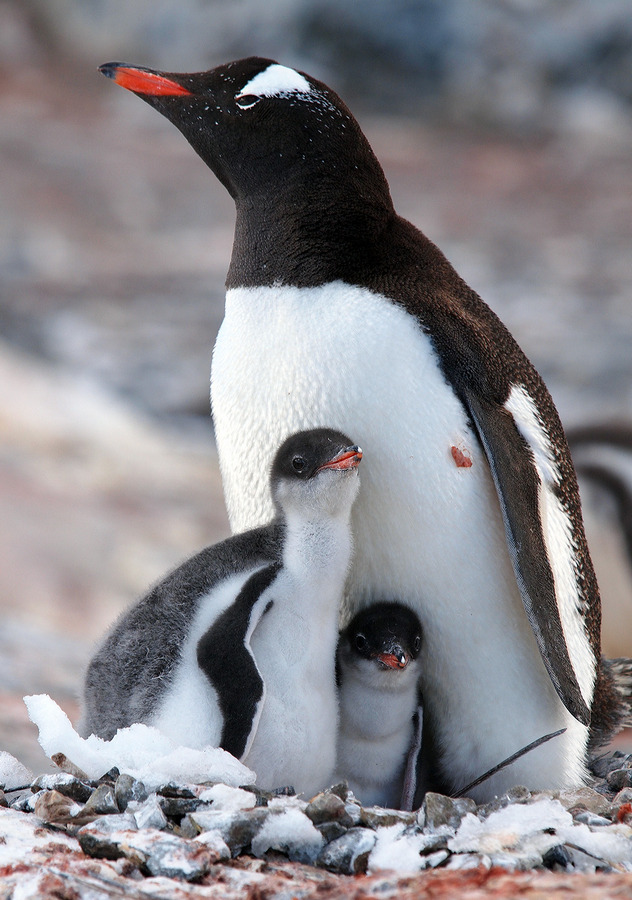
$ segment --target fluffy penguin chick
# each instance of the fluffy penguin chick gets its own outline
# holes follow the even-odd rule
[[[350,513],[359,485],[357,469],[363,453],[343,434],[326,428],[297,433],[282,444],[273,462],[270,479],[277,515],[267,526],[237,535],[205,550],[183,563],[117,622],[90,663],[85,682],[83,732],[110,739],[118,728],[140,722],[155,726],[179,743],[194,747],[221,746],[257,772],[257,783],[266,789],[288,784],[309,795],[326,786],[334,770],[338,716],[335,664],[339,608],[352,549]]]
[[[406,765],[416,734],[414,717],[420,715],[418,689],[422,629],[416,613],[398,602],[381,602],[360,611],[341,634],[337,652],[340,708],[340,722],[336,768],[339,777],[347,780],[349,786],[362,802],[403,809],[402,802]]]

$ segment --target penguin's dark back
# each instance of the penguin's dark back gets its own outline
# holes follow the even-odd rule
[[[110,631],[89,665],[85,681],[85,711],[80,730],[85,734],[96,734],[105,739],[111,739],[118,729],[148,718],[168,684],[178,661],[182,645],[201,599],[224,579],[251,566],[279,561],[284,526],[277,522],[233,537],[204,549],[175,569],[129,610],[122,614]]]

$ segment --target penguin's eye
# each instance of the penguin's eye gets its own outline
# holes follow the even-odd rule
[[[421,636],[417,635],[414,640],[413,647],[413,652],[418,653],[420,649],[421,645]]]
[[[362,633],[358,633],[355,638],[355,647],[358,651],[363,652],[368,649],[368,642],[366,638]]]
[[[295,456],[292,461],[292,466],[294,470],[298,473],[302,473],[305,469],[306,465],[305,459],[299,456]]]
[[[248,109],[254,106],[261,100],[261,96],[251,95],[236,95],[235,100],[236,104],[242,109]]]

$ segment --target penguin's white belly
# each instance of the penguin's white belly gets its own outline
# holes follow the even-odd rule
[[[422,667],[424,701],[438,731],[444,775],[466,783],[534,739],[565,726],[567,734],[534,751],[487,783],[480,793],[485,796],[519,782],[544,788],[578,783],[584,775],[582,758],[588,730],[566,712],[547,675],[525,614],[509,556],[499,504],[485,456],[473,434],[464,409],[442,373],[430,339],[411,316],[395,304],[364,289],[338,282],[311,289],[287,287],[241,288],[227,292],[226,313],[213,354],[212,403],[226,502],[235,532],[267,521],[273,512],[267,484],[271,460],[281,441],[295,430],[320,426],[334,427],[349,435],[364,451],[360,492],[352,513],[355,554],[347,587],[348,613],[374,600],[393,599],[412,604],[425,628]],[[451,447],[470,455],[472,467],[457,467]]]
[[[404,691],[374,689],[350,676],[340,690],[340,726],[336,767],[337,779],[346,779],[352,791],[366,805],[375,804],[397,808],[401,801],[403,774],[413,735],[413,717],[416,706],[416,686]]]

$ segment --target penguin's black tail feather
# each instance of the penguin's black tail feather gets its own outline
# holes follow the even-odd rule
[[[456,798],[468,796],[470,790],[487,780],[492,776],[526,754],[552,739],[565,733],[567,728],[563,728],[545,735],[535,740],[529,744],[523,747],[471,782],[457,792],[452,793],[451,796]]]

